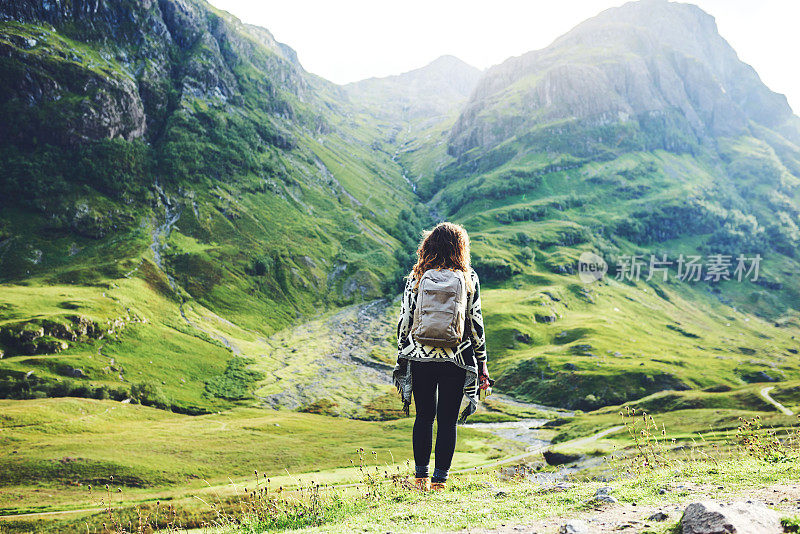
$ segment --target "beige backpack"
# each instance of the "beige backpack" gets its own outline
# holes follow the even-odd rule
[[[464,273],[456,270],[442,269],[430,269],[423,274],[418,286],[417,300],[414,315],[411,332],[414,339],[421,344],[439,347],[455,347],[459,345],[464,334],[467,302],[467,291]]]

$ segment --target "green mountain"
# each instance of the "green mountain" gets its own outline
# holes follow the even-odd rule
[[[551,421],[535,439],[553,439],[562,452],[601,454],[628,448],[627,430],[617,432],[621,405],[657,414],[666,427],[663,447],[689,448],[702,432],[714,474],[749,481],[757,476],[720,469],[715,457],[738,438],[755,439],[754,416],[771,429],[795,425],[787,410],[800,408],[800,281],[800,123],[782,96],[770,91],[718,33],[713,19],[694,6],[656,0],[629,3],[589,19],[542,50],[527,53],[481,72],[448,55],[410,73],[338,86],[305,71],[289,46],[201,0],[126,0],[43,2],[19,0],[0,4],[0,493],[8,497],[3,514],[72,509],[73,515],[20,518],[2,524],[16,531],[84,532],[114,518],[86,485],[124,487],[114,500],[135,521],[134,504],[170,503],[186,527],[221,518],[203,502],[220,492],[237,507],[256,470],[273,490],[308,480],[321,483],[363,480],[367,458],[393,474],[410,454],[411,418],[404,418],[389,379],[394,357],[397,296],[422,229],[443,218],[463,223],[472,235],[474,265],[481,278],[490,367],[499,391],[527,401],[589,412]],[[460,431],[456,470],[514,457],[528,446],[468,427]],[[544,416],[539,407],[490,398],[476,419],[495,421]],[[584,252],[603,257],[609,268],[597,282],[580,274]],[[701,276],[680,279],[681,257],[700,256]],[[738,255],[761,258],[758,273],[735,273]],[[335,523],[364,510],[336,499]],[[319,521],[313,504],[289,520],[292,525]],[[659,475],[643,486],[653,497],[665,481]],[[772,433],[749,448],[773,447]],[[430,521],[417,513],[406,527]],[[363,502],[372,514],[378,494]]]
[[[423,118],[437,120],[458,110],[469,97],[481,76],[480,70],[467,64],[454,56],[442,56],[425,66],[402,74],[380,78],[371,78],[348,84],[344,88],[351,100],[361,106],[367,107],[397,123],[408,122]]]
[[[231,345],[221,335],[202,332],[192,312],[217,317],[223,326],[232,321],[257,336],[266,336],[322,311],[383,296],[399,265],[395,254],[406,231],[398,226],[400,211],[414,205],[415,197],[389,149],[382,150],[374,122],[353,119],[359,112],[341,88],[304,71],[291,48],[277,42],[266,29],[249,26],[201,1],[125,2],[56,4],[13,2],[0,7],[0,243],[0,282],[4,283],[2,311],[3,396],[72,394],[130,396],[131,381],[162,385],[170,404],[194,410],[216,398],[209,379],[224,375]],[[413,225],[414,215],[401,218]]]
[[[392,248],[397,244],[390,234],[400,207],[413,201],[384,155],[368,147],[372,136],[367,128],[346,123],[350,111],[339,88],[303,71],[291,49],[276,42],[266,30],[247,25],[200,2],[115,2],[99,6],[99,13],[20,2],[4,7],[3,50],[3,205],[38,212],[45,227],[30,236],[19,235],[32,225],[27,217],[5,217],[6,248],[15,250],[3,256],[3,277],[9,281],[41,275],[72,281],[89,281],[94,274],[81,271],[86,258],[68,251],[89,249],[108,238],[138,240],[138,250],[120,251],[92,265],[94,273],[109,261],[126,273],[127,261],[148,249],[147,217],[161,223],[180,213],[175,223],[187,238],[203,241],[186,254],[172,253],[163,259],[188,293],[217,309],[235,313],[236,309],[257,307],[269,317],[267,331],[288,324],[299,314],[311,312],[320,301],[340,303],[382,294],[375,271],[392,266]],[[287,234],[298,242],[286,243]]]
[[[407,74],[337,86],[303,70],[293,51],[262,28],[250,26],[200,0],[120,1],[54,4],[20,0],[0,7],[0,320],[0,396],[14,398],[70,395],[121,398],[193,413],[244,403],[361,417],[384,417],[393,401],[386,371],[392,360],[394,297],[422,227],[442,217],[463,223],[474,237],[474,264],[482,278],[492,367],[506,392],[538,402],[587,409],[638,399],[661,390],[731,387],[760,381],[800,379],[796,354],[800,285],[796,282],[800,175],[800,124],[783,97],[769,90],[718,33],[712,18],[694,6],[655,0],[629,3],[584,22],[543,50],[515,57],[483,73],[448,55]],[[680,282],[673,262],[667,279],[615,280],[614,266],[635,254],[649,262],[650,255],[761,255],[759,279]],[[612,269],[602,281],[585,285],[576,274],[580,253],[591,251],[604,257]]]
[[[646,148],[686,151],[702,141],[751,133],[758,127],[770,128],[793,143],[800,142],[800,119],[793,114],[784,96],[774,93],[762,83],[754,69],[739,60],[733,48],[719,35],[713,18],[694,5],[648,0],[610,9],[581,24],[545,48],[510,59],[490,69],[479,84],[451,134],[450,154],[459,159],[472,150],[490,150],[515,137],[524,137],[528,147],[556,151],[568,137],[571,155],[580,156],[600,155],[604,150]],[[615,132],[627,135],[622,146],[611,133],[614,124],[631,125],[631,129]],[[571,129],[559,132],[556,128],[568,120]]]
[[[443,216],[462,222],[473,235],[476,267],[484,280],[495,282],[483,299],[490,342],[502,383],[517,395],[542,402],[587,409],[641,397],[659,390],[732,386],[750,381],[797,379],[797,311],[800,307],[800,287],[797,282],[799,231],[800,123],[783,96],[770,91],[718,33],[713,18],[695,6],[650,0],[610,9],[576,27],[544,49],[510,59],[486,71],[452,127],[445,131],[447,152],[418,139],[418,149],[399,158],[408,167],[418,166],[417,193]],[[681,255],[702,255],[704,262],[718,254],[732,262],[725,279],[679,281],[676,262]],[[611,267],[603,282],[584,285],[575,274],[581,252],[599,253]],[[738,254],[762,258],[758,279],[738,282],[733,274]],[[616,268],[636,255],[643,261],[641,280],[615,279]],[[665,282],[662,270],[647,280],[651,254],[672,262]]]

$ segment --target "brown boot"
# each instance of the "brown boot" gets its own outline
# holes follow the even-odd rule
[[[430,490],[433,491],[444,491],[446,488],[446,483],[444,482],[432,482],[430,485]]]
[[[416,477],[413,477],[413,481],[412,485],[413,489],[423,492],[428,492],[431,488],[431,483],[429,477],[420,478]]]

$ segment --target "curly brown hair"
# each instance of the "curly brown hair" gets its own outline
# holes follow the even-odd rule
[[[463,271],[468,289],[472,286],[470,276],[470,241],[466,230],[460,225],[449,222],[442,222],[431,230],[423,232],[423,237],[417,250],[417,261],[409,275],[416,278],[416,286],[418,287],[421,277],[427,270],[440,268]]]

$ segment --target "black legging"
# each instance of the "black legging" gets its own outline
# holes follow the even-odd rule
[[[421,467],[429,465],[431,452],[434,418],[438,424],[435,450],[435,468],[434,477],[442,480],[447,477],[454,453],[457,434],[456,425],[463,394],[466,371],[451,362],[427,362],[411,361],[412,369],[412,387],[416,411],[416,417],[413,429],[413,447],[416,466]],[[438,404],[436,393],[438,385]]]

